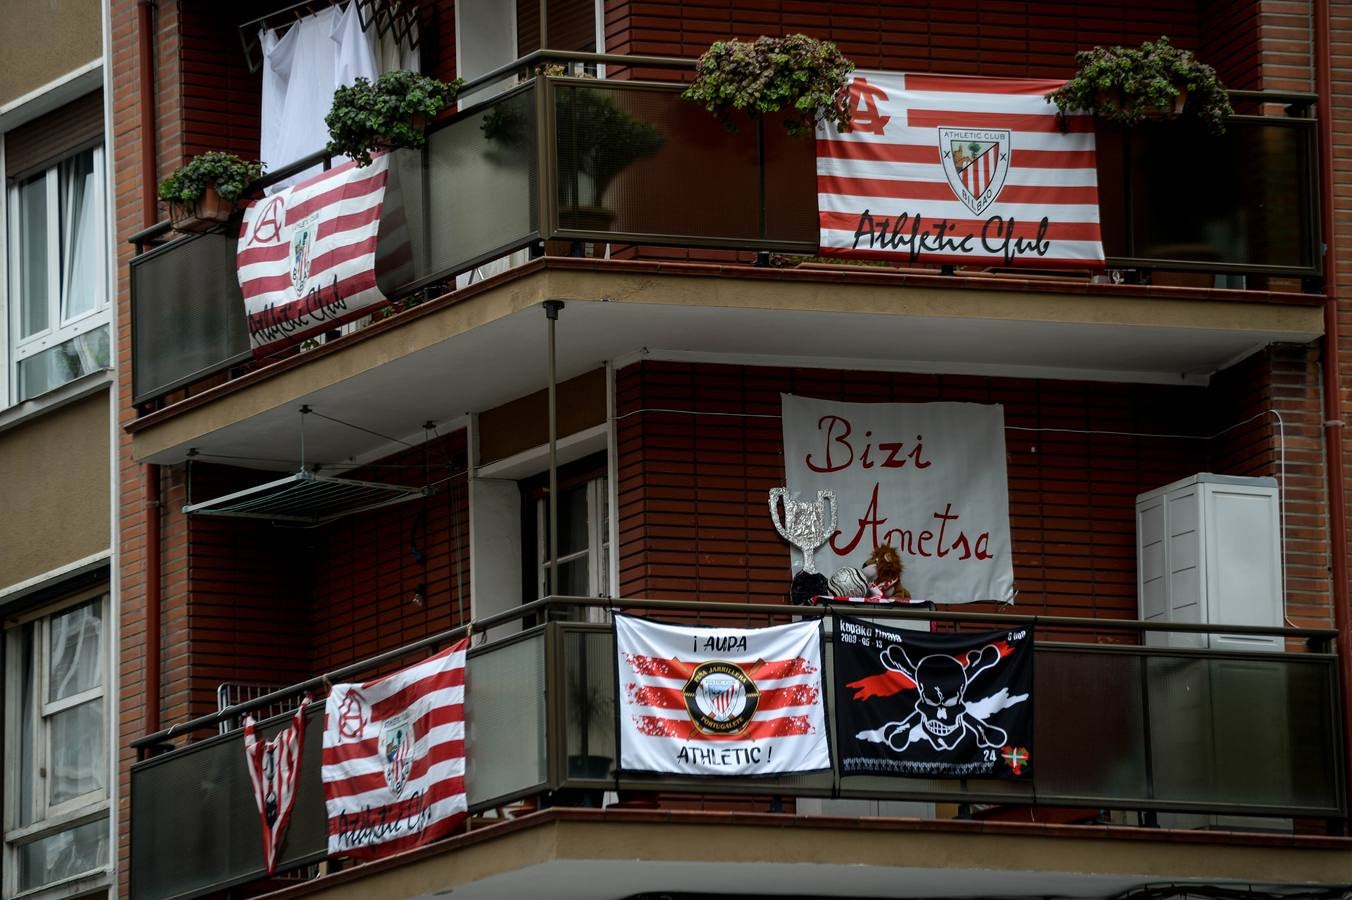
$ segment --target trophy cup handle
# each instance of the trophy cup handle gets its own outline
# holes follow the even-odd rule
[[[785,497],[788,490],[784,487],[776,487],[769,490],[769,506],[770,516],[779,535],[792,544],[784,524],[781,524],[780,503]],[[784,508],[784,515],[787,516],[787,508]]]
[[[825,528],[824,544],[828,543],[837,530],[838,518],[838,502],[833,491],[828,489],[818,490],[818,503],[824,509],[829,500],[830,512],[829,523]]]

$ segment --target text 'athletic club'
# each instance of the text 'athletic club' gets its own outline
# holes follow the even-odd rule
[[[869,257],[907,264],[930,263],[1096,269],[1104,265],[1099,218],[1095,138],[1091,116],[1072,112],[1062,115],[1043,96],[1061,86],[1060,81],[956,76],[859,70],[850,79],[851,128],[843,133],[823,123],[816,132],[820,250],[823,255]]]
[[[700,628],[662,624],[627,616],[615,615],[619,709],[620,769],[690,775],[749,775],[820,770],[830,766],[823,706],[820,624],[814,621],[760,629]]]

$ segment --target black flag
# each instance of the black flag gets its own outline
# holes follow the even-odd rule
[[[941,635],[890,628],[852,617],[838,616],[833,642],[836,691],[837,741],[842,774],[872,774],[935,778],[950,777],[1031,779],[1033,754],[1033,630],[1025,627],[983,633]]]

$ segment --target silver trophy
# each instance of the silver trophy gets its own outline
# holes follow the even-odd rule
[[[815,551],[825,543],[836,530],[837,518],[837,504],[834,492],[827,490],[818,490],[816,501],[799,501],[797,492],[790,493],[786,488],[780,487],[769,490],[769,507],[772,520],[779,534],[793,546],[799,549],[803,557],[802,571],[811,574],[817,573],[814,558]],[[781,502],[783,511],[781,520],[780,506]]]

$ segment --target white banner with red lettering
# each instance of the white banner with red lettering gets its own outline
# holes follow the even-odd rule
[[[816,135],[821,254],[876,258],[904,265],[922,263],[1098,269],[1105,263],[1100,232],[1093,118],[1086,114],[1066,115],[1064,134],[1054,106],[1042,98],[1063,84],[1058,81],[856,71],[850,84],[852,124],[848,132],[838,133],[833,125],[821,124]]]
[[[408,668],[370,682],[332,685],[326,704],[322,776],[328,816],[329,854],[375,859],[425,844],[457,832],[468,813],[465,780],[465,661],[468,639],[463,639],[451,647]]]
[[[815,771],[831,767],[824,711],[820,623],[816,620],[760,629],[708,628],[667,625],[622,615],[614,615],[618,674],[620,769],[682,775],[748,776]]]
[[[1011,602],[1014,593],[1003,411],[1001,405],[949,402],[923,403],[850,403],[781,395],[786,487],[806,501],[823,488],[834,492],[838,506],[837,531],[815,555],[817,569],[828,576],[841,566],[862,566],[875,546],[890,544],[898,550],[904,566],[902,582],[916,600],[955,603],[989,600]]]
[[[256,354],[282,348],[361,316],[386,299],[376,285],[375,256],[388,172],[388,154],[379,154],[369,167],[358,168],[352,161],[249,204],[245,212],[237,250],[238,278],[242,289],[252,346]]]

